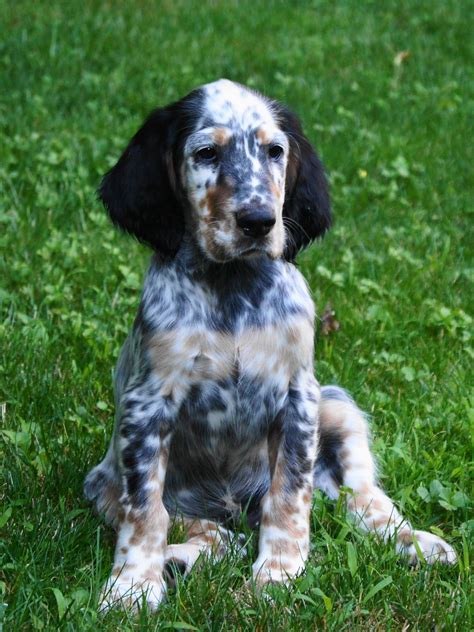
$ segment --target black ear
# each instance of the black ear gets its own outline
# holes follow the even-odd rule
[[[184,221],[182,208],[177,197],[173,154],[179,128],[180,111],[177,103],[166,108],[155,110],[132,139],[115,166],[103,177],[98,193],[114,224],[165,256],[172,256],[177,251],[184,231]]]
[[[281,106],[277,106],[277,116],[282,130],[287,134],[290,145],[290,151],[287,168],[285,201],[283,209],[284,222],[287,233],[284,255],[287,260],[293,261],[299,251],[307,246],[315,239],[323,235],[330,227],[332,221],[328,182],[322,164],[310,143],[303,133],[300,122],[296,116]]]

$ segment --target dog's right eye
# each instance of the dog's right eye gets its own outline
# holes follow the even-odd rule
[[[195,155],[199,160],[207,162],[214,162],[217,158],[217,152],[214,146],[206,146],[196,151]]]

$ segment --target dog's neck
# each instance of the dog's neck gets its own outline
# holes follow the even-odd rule
[[[185,237],[177,253],[173,259],[161,260],[156,254],[152,261],[151,270],[161,276],[161,271],[165,273],[174,271],[178,278],[186,278],[191,282],[189,287],[202,287],[224,311],[231,308],[236,302],[243,301],[251,305],[258,305],[267,293],[279,283],[285,267],[290,265],[282,259],[273,260],[266,255],[220,263],[212,261],[204,256],[191,237]]]
[[[258,284],[262,278],[274,273],[276,268],[284,264],[282,259],[273,260],[265,253],[244,258],[236,259],[226,262],[217,262],[210,259],[203,253],[190,234],[186,233],[178,251],[174,258],[168,265],[173,265],[176,269],[198,281],[212,283],[217,280],[220,285],[227,285],[230,290],[235,283],[241,284],[245,280],[249,283],[253,281]]]

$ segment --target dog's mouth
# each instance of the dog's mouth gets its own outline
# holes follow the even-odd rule
[[[257,235],[245,235],[242,230],[236,231],[234,227],[213,225],[210,230],[206,231],[204,240],[202,240],[201,247],[204,254],[214,261],[223,263],[231,261],[253,259],[260,257],[267,257],[271,259],[277,259],[281,254],[280,241],[277,230],[271,230],[265,234]]]
[[[240,259],[248,259],[260,257],[264,257],[275,258],[273,255],[272,250],[269,246],[269,244],[265,244],[256,244],[250,245],[239,250],[235,258]]]
[[[250,248],[240,253],[238,258],[246,259],[253,258],[268,254],[267,252],[261,249],[257,248]]]

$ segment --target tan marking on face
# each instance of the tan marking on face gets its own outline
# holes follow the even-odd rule
[[[235,186],[232,182],[227,180],[208,188],[203,199],[198,204],[197,218],[194,219],[195,228],[198,234],[198,239],[205,252],[215,260],[224,261],[231,259],[238,255],[241,248],[248,247],[248,242],[242,243],[243,236],[235,221],[235,204],[233,199]],[[277,223],[266,240],[266,252],[272,258],[278,258],[282,252],[284,240],[284,231],[281,216],[281,208],[282,192],[275,183],[274,190]]]
[[[226,128],[215,128],[211,135],[213,142],[217,145],[222,146],[226,145],[229,141],[231,137],[231,131]]]
[[[270,189],[274,197],[278,200],[280,200],[282,196],[282,190],[279,185],[272,180],[270,182]]]
[[[209,211],[210,217],[214,220],[221,220],[228,219],[231,204],[232,200],[233,188],[228,182],[225,181],[220,184],[211,187],[207,190],[205,198],[207,207]]]
[[[272,136],[270,134],[268,129],[264,126],[261,126],[257,129],[256,134],[257,138],[262,145],[266,145],[270,144],[272,140]]]
[[[223,244],[220,240],[220,233],[237,238],[236,223],[232,211],[233,202],[232,201],[233,189],[231,181],[225,180],[222,182],[211,186],[205,191],[204,195],[195,206],[195,213],[191,214],[191,225],[196,234],[199,244],[206,254],[217,261],[225,261],[232,257],[232,246],[227,240]]]

